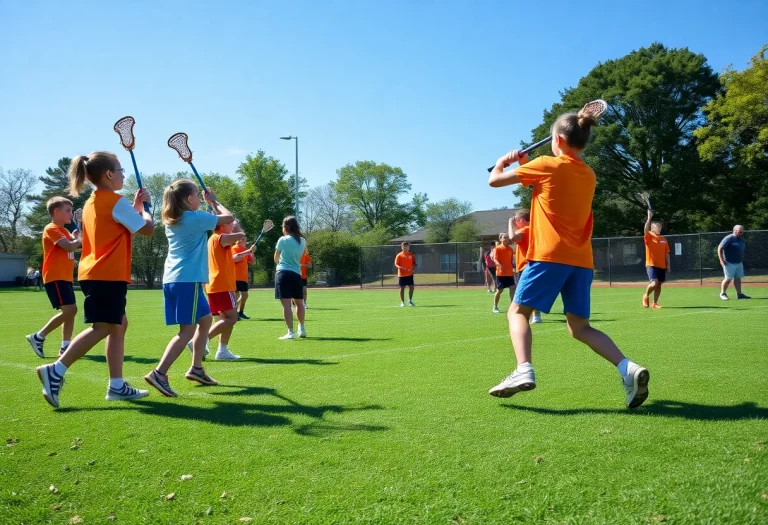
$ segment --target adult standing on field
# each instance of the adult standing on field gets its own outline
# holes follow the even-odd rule
[[[671,272],[669,243],[666,238],[660,235],[662,227],[660,222],[652,221],[653,213],[652,209],[647,211],[647,220],[644,227],[644,241],[646,249],[646,268],[648,277],[650,281],[643,296],[643,307],[649,308],[649,297],[652,291],[654,296],[653,301],[652,308],[657,309],[662,308],[658,303],[662,285],[665,281],[667,275]]]
[[[725,300],[729,299],[726,293],[728,287],[732,280],[737,293],[737,299],[750,299],[750,297],[742,293],[741,280],[744,276],[743,262],[745,247],[745,241],[743,237],[744,230],[742,225],[736,225],[733,229],[733,233],[725,237],[719,245],[717,250],[720,263],[723,268],[725,276],[724,280],[722,281],[720,299]]]

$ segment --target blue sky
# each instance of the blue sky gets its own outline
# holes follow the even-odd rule
[[[143,173],[180,171],[186,167],[165,142],[177,130],[189,133],[197,169],[232,175],[246,154],[261,149],[294,168],[294,144],[279,140],[280,135],[299,135],[300,172],[312,187],[334,179],[337,168],[362,159],[398,165],[409,175],[414,191],[426,192],[434,202],[452,196],[471,201],[477,210],[514,205],[511,191],[488,188],[486,166],[529,135],[562,89],[572,86],[599,62],[615,58],[656,41],[704,54],[716,72],[731,64],[740,70],[768,39],[764,1],[735,1],[730,6],[714,1],[577,2],[403,1],[146,1],[120,2],[0,0],[0,164],[4,169],[27,168],[40,175],[59,158],[102,149],[118,152],[127,168],[131,164],[111,127],[115,120],[129,113],[136,118],[137,163]]]

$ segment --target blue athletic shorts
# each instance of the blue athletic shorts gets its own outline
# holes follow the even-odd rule
[[[165,325],[196,324],[203,317],[211,313],[207,299],[204,293],[202,283],[195,283],[182,282],[178,283],[168,283],[163,285],[165,308]]]
[[[593,278],[593,270],[559,263],[530,261],[522,272],[513,301],[517,304],[526,306],[545,313],[549,313],[557,297],[561,294],[565,312],[584,318],[590,318],[590,291]]]

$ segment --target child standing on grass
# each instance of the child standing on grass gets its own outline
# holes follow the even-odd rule
[[[590,290],[593,277],[593,258],[591,240],[593,223],[592,204],[596,183],[595,172],[583,162],[581,155],[588,142],[592,126],[597,124],[595,118],[583,112],[560,115],[553,126],[551,147],[556,157],[542,156],[526,164],[528,157],[520,157],[517,151],[512,151],[498,159],[489,179],[491,187],[502,187],[517,183],[533,186],[530,242],[527,254],[528,264],[524,269],[508,316],[510,331],[517,362],[517,368],[498,385],[490,389],[489,394],[505,398],[537,387],[532,364],[532,334],[528,319],[534,310],[549,312],[558,295],[562,296],[568,329],[571,335],[617,367],[625,388],[627,408],[639,407],[648,397],[649,372],[625,357],[611,339],[604,333],[590,326]],[[518,160],[522,165],[504,173],[505,168]]]
[[[671,270],[670,259],[670,250],[668,242],[666,238],[660,235],[662,227],[660,222],[652,222],[653,210],[647,210],[647,220],[644,227],[644,242],[646,249],[646,267],[649,283],[643,296],[642,301],[643,307],[649,308],[649,297],[652,291],[654,296],[652,308],[657,309],[663,308],[658,303],[661,292],[662,284],[666,281],[666,277]]]
[[[284,319],[288,330],[287,334],[278,339],[283,340],[295,339],[293,314],[291,305],[294,301],[296,308],[296,316],[299,322],[298,337],[306,338],[305,323],[305,310],[303,302],[303,291],[301,275],[301,258],[306,250],[306,241],[302,236],[298,221],[295,216],[287,216],[282,223],[283,236],[278,240],[274,254],[274,260],[276,264],[275,291],[275,299],[280,300],[283,308]]]
[[[232,255],[235,267],[235,280],[237,296],[236,301],[239,308],[238,313],[238,320],[251,320],[245,313],[244,310],[248,297],[248,266],[254,262],[254,253],[256,248],[255,244],[248,248],[245,238],[241,238],[232,248]],[[239,223],[235,220],[234,227],[234,231],[239,233],[243,231]]]
[[[506,233],[500,233],[499,237],[500,241],[494,250],[493,255],[494,262],[496,266],[496,291],[494,297],[493,313],[500,313],[498,306],[499,301],[504,289],[509,289],[510,301],[512,299],[515,286],[513,256],[514,256],[514,249],[509,245],[510,241],[510,236]]]
[[[300,260],[301,268],[301,272],[303,292],[303,305],[305,309],[309,308],[307,304],[308,288],[308,268],[312,268],[312,260],[307,250],[306,249]]]
[[[87,180],[96,188],[85,204],[82,215],[82,250],[78,273],[79,284],[84,295],[84,323],[93,325],[76,336],[67,349],[54,364],[37,367],[37,374],[42,384],[43,397],[54,407],[59,407],[59,395],[66,371],[100,341],[106,338],[106,356],[110,378],[106,397],[108,401],[137,399],[147,395],[148,391],[135,389],[123,379],[124,343],[128,322],[125,314],[127,287],[131,280],[131,247],[133,234],[153,236],[154,226],[151,215],[144,210],[144,202],[151,202],[146,188],[138,190],[132,204],[117,192],[123,188],[124,171],[115,155],[107,152],[95,152],[87,156],[78,156],[72,161],[69,172],[71,195],[77,196]]]
[[[232,247],[241,239],[245,240],[245,232],[233,232],[233,222],[217,224],[214,234],[208,239],[208,266],[210,278],[210,283],[208,287],[208,298],[212,315],[217,315],[218,319],[213,325],[208,334],[209,339],[219,336],[218,350],[215,355],[215,360],[236,360],[241,357],[230,352],[228,345],[234,326],[238,320],[235,295],[236,289],[235,264],[232,255]]]
[[[409,299],[408,304],[414,308],[413,297],[415,285],[414,282],[414,271],[417,266],[415,255],[410,250],[410,244],[404,241],[401,245],[401,252],[396,255],[395,262],[395,266],[398,271],[398,282],[400,289],[401,308],[405,308],[404,295],[405,286],[409,288]]]
[[[227,210],[217,216],[200,210],[201,202],[198,186],[188,179],[178,179],[165,189],[163,196],[162,218],[168,242],[168,254],[165,261],[163,279],[163,288],[166,326],[179,325],[179,332],[170,340],[157,367],[143,378],[166,397],[178,397],[170,385],[167,374],[169,369],[190,342],[192,347],[192,364],[184,377],[205,385],[217,385],[216,381],[207,375],[202,365],[208,334],[212,321],[209,305],[202,288],[208,281],[208,265],[207,232],[216,228],[220,224],[231,223],[235,220]],[[217,211],[216,193],[209,189],[205,196],[206,201]]]
[[[520,210],[516,212],[515,217],[510,219],[508,229],[511,240],[516,244],[515,263],[515,275],[516,283],[519,283],[523,271],[528,262],[527,257],[530,235],[530,214],[528,210]],[[541,313],[538,310],[534,310],[529,323],[533,324],[542,323]]]
[[[46,336],[58,327],[62,326],[62,338],[59,355],[63,354],[71,342],[77,308],[73,286],[74,254],[82,246],[80,229],[73,236],[64,226],[72,222],[72,201],[63,197],[53,197],[47,201],[47,209],[52,221],[44,227],[42,236],[43,254],[42,277],[48,297],[53,308],[58,311],[38,332],[25,336],[37,357],[44,358],[43,346]]]

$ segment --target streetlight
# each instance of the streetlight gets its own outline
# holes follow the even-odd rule
[[[283,136],[279,139],[286,140],[295,140],[295,215],[298,222],[299,220],[299,187],[298,164],[298,136]]]

